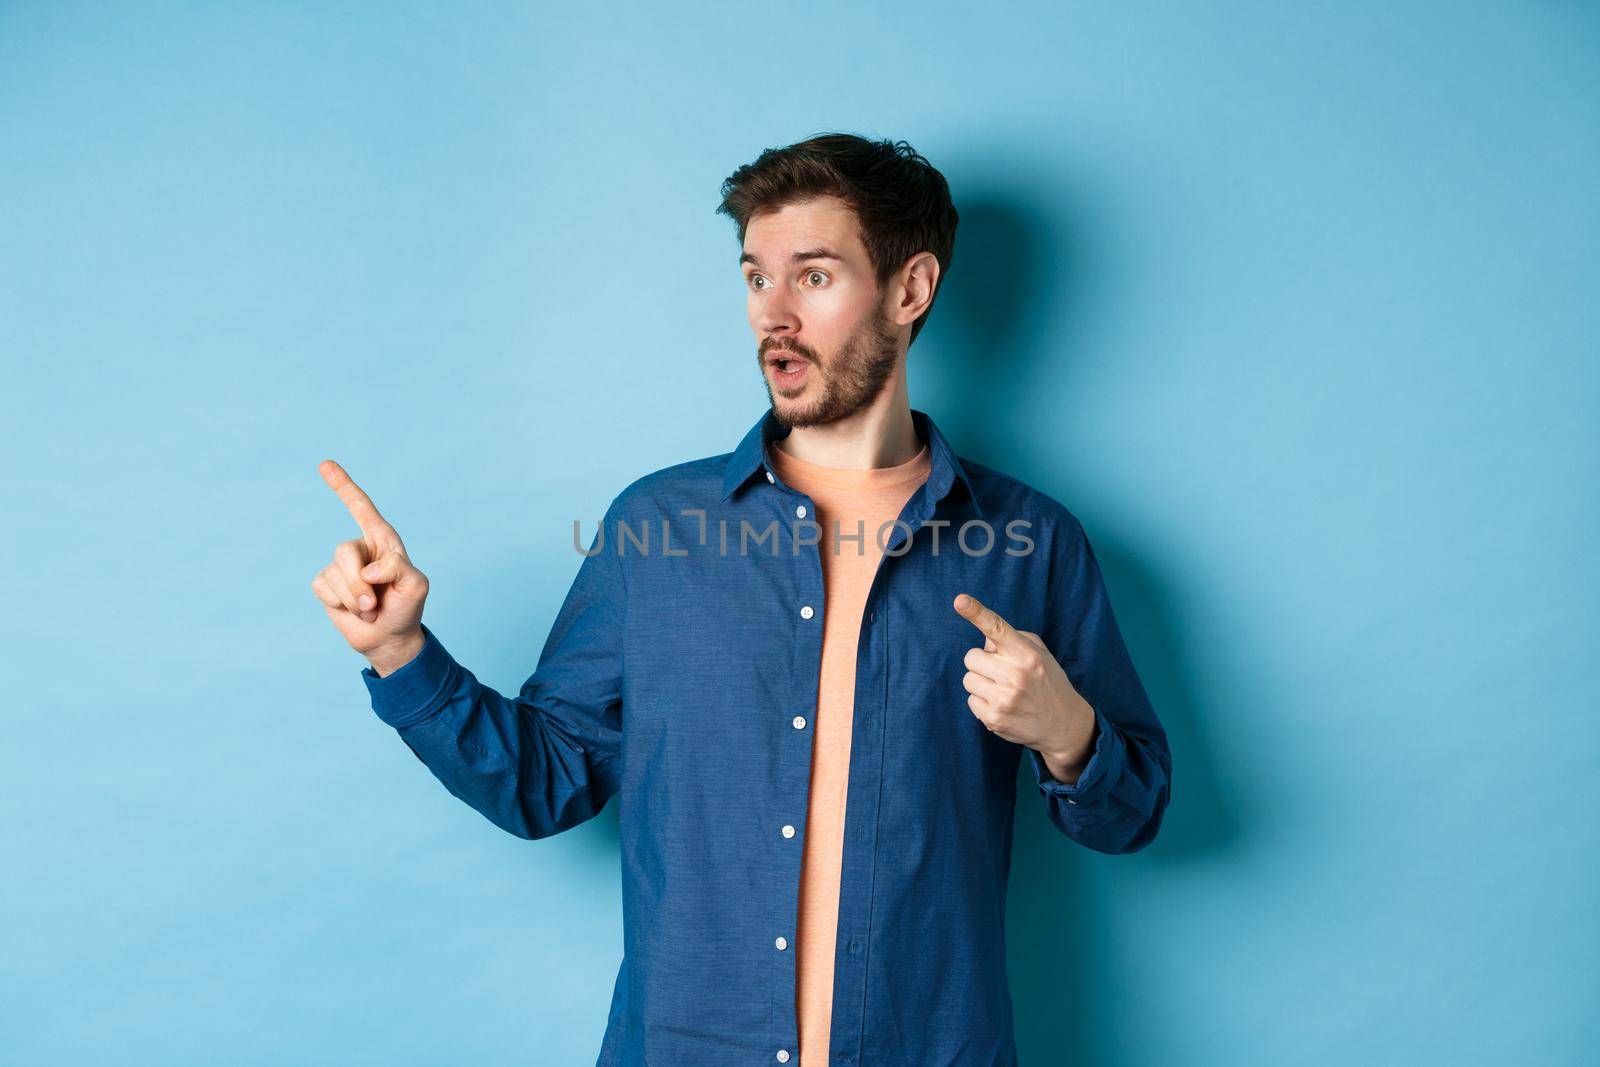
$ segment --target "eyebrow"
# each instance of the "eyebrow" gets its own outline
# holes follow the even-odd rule
[[[844,258],[826,247],[819,247],[813,249],[795,252],[790,258],[790,263],[798,263],[815,259],[829,259],[844,262]],[[760,267],[760,262],[754,255],[745,251],[740,257],[739,262],[740,266],[746,263],[750,263]]]

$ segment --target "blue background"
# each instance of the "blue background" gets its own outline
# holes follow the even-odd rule
[[[1007,934],[1023,1064],[1576,1064],[1600,1057],[1596,679],[1600,446],[1600,11],[1582,3],[858,5],[136,5],[0,2],[0,340],[6,501],[0,785],[0,1057],[10,1064],[592,1064],[622,949],[615,808],[564,836],[530,844],[453,800],[369,709],[359,666],[307,585],[355,526],[315,469],[333,456],[370,492],[432,581],[429,624],[483,680],[511,694],[529,673],[578,562],[570,534],[641,473],[731,448],[765,407],[729,220],[713,215],[720,179],[763,149],[831,128],[908,140],[949,177],[963,222],[945,290],[910,358],[913,404],[931,413],[962,453],[1034,483],[1076,512],[1096,545],[1129,645],[1173,740],[1174,796],[1161,839],[1136,856],[1092,855],[1053,831],[1023,776]]]

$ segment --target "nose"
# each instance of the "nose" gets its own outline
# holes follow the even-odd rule
[[[776,338],[786,338],[798,330],[799,324],[788,297],[779,291],[763,294],[752,314],[752,327],[762,336]]]

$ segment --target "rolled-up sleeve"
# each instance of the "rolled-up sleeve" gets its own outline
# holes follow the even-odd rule
[[[1115,854],[1141,850],[1156,837],[1169,799],[1171,760],[1167,737],[1139,677],[1120,633],[1092,546],[1077,519],[1065,511],[1050,543],[1048,610],[1040,638],[1062,666],[1075,689],[1093,708],[1096,723],[1090,758],[1076,782],[1070,785],[1055,780],[1039,751],[1027,748],[1049,819],[1065,835],[1096,851]]]
[[[554,622],[535,669],[514,699],[483,684],[451,655],[430,628],[423,624],[424,645],[416,657],[386,677],[367,667],[361,671],[375,714],[392,728],[449,791],[506,831],[529,840],[551,836],[594,817],[619,787],[622,716],[622,656],[626,602],[623,568],[613,537],[619,501],[613,500]]]

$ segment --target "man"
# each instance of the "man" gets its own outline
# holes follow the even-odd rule
[[[428,583],[367,497],[332,460],[321,471],[363,530],[312,583],[335,626],[371,664],[362,671],[375,710],[450,791],[508,832],[534,840],[571,828],[619,797],[625,945],[598,1065],[1015,1065],[1003,927],[1019,758],[1029,758],[1049,820],[1069,838],[1103,853],[1135,852],[1156,837],[1170,793],[1167,737],[1130,662],[1085,531],[1062,504],[995,470],[956,456],[930,417],[908,405],[906,358],[951,260],[957,218],[944,178],[908,146],[834,133],[765,153],[725,181],[721,208],[737,222],[748,309],[770,406],[731,452],[669,466],[635,480],[612,500],[530,677],[514,700],[480,684],[420,621]]]

